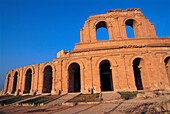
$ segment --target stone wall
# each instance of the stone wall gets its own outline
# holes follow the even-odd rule
[[[68,93],[69,87],[69,79],[72,79],[72,84],[74,84],[73,78],[69,78],[69,76],[74,76],[74,69],[70,69],[71,75],[69,75],[69,66],[73,63],[77,63],[80,68],[80,92],[85,93],[97,93],[101,92],[101,63],[106,60],[109,61],[110,68],[112,80],[107,80],[110,84],[112,81],[113,91],[135,91],[139,89],[136,85],[140,83],[142,86],[142,90],[165,90],[169,88],[170,84],[169,66],[170,60],[170,38],[158,38],[156,35],[155,29],[153,24],[149,22],[138,9],[132,9],[128,10],[111,10],[106,14],[91,16],[85,23],[83,29],[80,30],[80,43],[76,44],[74,50],[67,52],[63,50],[57,54],[57,58],[54,58],[52,62],[37,64],[19,68],[7,72],[4,89],[2,94],[11,94],[13,87],[14,75],[16,72],[18,73],[17,78],[16,91],[12,94],[19,95],[17,94],[23,95],[25,88],[26,72],[30,69],[32,73],[31,84],[31,88],[29,94],[47,94],[42,91],[44,87],[44,71],[47,66],[50,66],[52,69],[52,73],[47,74],[52,76],[51,94],[61,94]],[[100,27],[104,27],[108,29],[109,35],[109,40],[103,41],[96,41],[96,30]],[[135,36],[136,37],[132,39],[128,39],[126,34],[125,25],[127,24],[133,27]],[[138,60],[139,64],[135,67],[133,63],[137,58]],[[137,69],[138,77],[136,77],[134,67]],[[142,81],[136,81],[139,76]],[[70,89],[74,87],[74,85],[70,85]],[[126,21],[132,19],[128,22]]]

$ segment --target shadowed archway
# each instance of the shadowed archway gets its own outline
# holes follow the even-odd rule
[[[18,76],[18,72],[15,72],[14,77],[13,84],[13,88],[11,93],[13,93],[11,94],[15,93],[17,85]]]
[[[52,87],[52,68],[49,64],[48,66],[46,66],[44,70],[43,83],[43,88],[42,92],[45,93],[51,93]]]
[[[113,83],[112,74],[112,70],[110,69],[110,65],[111,66],[109,61],[108,60],[104,60],[102,61],[101,62],[99,67],[100,69],[100,77],[101,91],[113,91]]]
[[[167,57],[164,61],[166,69],[166,71],[168,78],[170,84],[170,57]]]
[[[144,66],[144,62],[143,59],[139,58],[135,58],[137,59],[134,59],[133,64],[133,68],[135,80],[135,83],[137,90],[143,90],[142,78],[141,78],[143,66]]]
[[[68,79],[68,84],[69,88],[68,86],[68,92],[80,92],[81,87],[80,76],[80,67],[78,63],[74,63],[70,64],[70,65],[68,69],[69,76]]]
[[[26,73],[25,82],[25,88],[24,93],[30,93],[31,86],[32,76],[32,70],[30,69],[28,69]]]
[[[9,84],[10,76],[10,75],[9,73],[7,80],[6,90],[5,93],[7,93]]]

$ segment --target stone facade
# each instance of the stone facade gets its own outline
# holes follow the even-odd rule
[[[154,24],[149,22],[141,12],[140,9],[135,8],[124,10],[119,9],[115,10],[110,10],[105,14],[90,16],[85,23],[83,29],[80,29],[80,43],[76,44],[74,49],[68,52],[66,52],[63,50],[57,53],[57,58],[54,58],[52,62],[37,64],[19,68],[7,72],[4,88],[1,94],[13,94],[17,95],[32,94],[44,94],[48,93],[55,94],[62,94],[70,92],[95,93],[98,93],[102,91],[121,91],[152,90],[165,90],[169,88],[170,82],[170,38],[158,38],[155,31]],[[101,41],[96,41],[96,34],[97,28],[105,27],[108,31],[109,36],[109,40]],[[131,26],[133,29],[135,38],[128,39],[126,32],[125,25]]]

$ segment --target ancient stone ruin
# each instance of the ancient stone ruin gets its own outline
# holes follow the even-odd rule
[[[98,93],[102,91],[118,91],[155,90],[167,90],[170,85],[170,37],[163,38],[157,37],[154,26],[154,24],[149,22],[140,10],[140,9],[133,8],[131,9],[122,10],[120,9],[114,10],[110,10],[105,14],[90,16],[85,22],[84,26],[80,31],[80,43],[75,44],[75,48],[67,53],[63,50],[57,53],[57,58],[54,58],[52,62],[37,64],[23,67],[9,71],[7,74],[4,88],[1,94],[9,94],[18,95],[31,94],[29,95],[38,94],[45,94],[49,93],[54,94],[61,94],[73,92],[90,93]],[[102,27],[107,29],[109,36],[109,40],[101,41],[97,41],[96,36],[96,31]],[[135,38],[128,38],[125,26],[129,26],[133,28]]]

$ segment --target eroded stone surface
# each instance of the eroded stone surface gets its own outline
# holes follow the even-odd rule
[[[102,91],[125,91],[148,90],[168,90],[170,83],[170,38],[158,38],[155,31],[154,24],[149,22],[140,10],[141,9],[131,9],[123,10],[123,11],[119,9],[115,10],[110,10],[105,14],[90,16],[85,23],[83,29],[80,30],[80,43],[75,44],[75,48],[67,53],[63,50],[57,53],[57,58],[54,58],[52,62],[37,64],[19,68],[7,72],[4,89],[1,92],[2,95],[6,94],[23,95],[24,93],[31,94],[44,94],[48,93],[55,94],[64,94],[70,92],[74,92],[79,91],[83,93],[98,93]],[[109,36],[109,40],[103,41],[96,41],[96,30],[104,26],[108,30]],[[133,27],[133,29],[135,38],[128,39],[127,37],[125,25]],[[69,69],[71,64],[77,64],[79,67],[77,72],[75,68]],[[28,76],[28,69],[29,71],[29,79]],[[28,80],[30,82],[25,82]],[[47,66],[49,69],[48,71]]]

